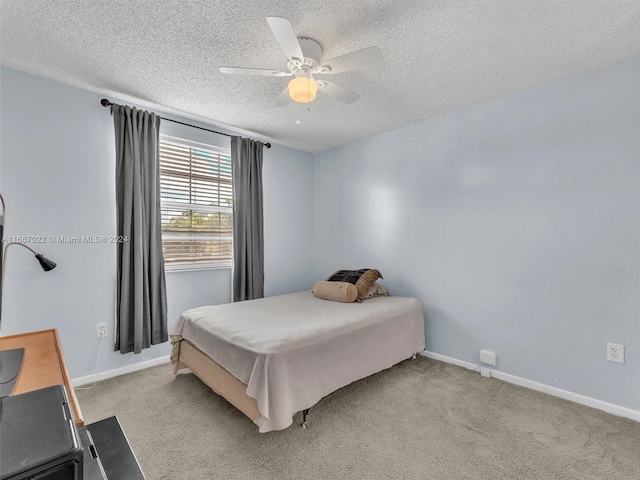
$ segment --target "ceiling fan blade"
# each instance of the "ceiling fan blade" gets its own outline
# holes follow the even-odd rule
[[[293,74],[292,72],[282,72],[274,70],[264,69],[247,68],[239,67],[218,67],[222,73],[229,74],[257,75],[262,76],[273,76],[278,77],[289,76]]]
[[[360,98],[360,95],[348,89],[330,81],[321,80],[317,82],[320,91],[324,93],[333,98],[348,104],[352,104],[353,103]]]
[[[328,74],[332,74],[365,67],[383,62],[384,58],[383,54],[380,48],[376,46],[373,46],[347,54],[328,60],[321,64],[319,73]]]
[[[275,101],[273,105],[275,107],[280,107],[285,106],[291,103],[292,101],[289,94],[288,88],[285,88]]]
[[[281,17],[267,17],[267,20],[277,41],[287,57],[292,60],[304,61],[304,55],[295,32],[289,20]]]

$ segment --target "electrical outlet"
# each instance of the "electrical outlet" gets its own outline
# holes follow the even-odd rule
[[[619,344],[607,343],[607,360],[613,362],[625,364],[624,357],[624,350],[625,346]]]
[[[108,336],[107,323],[100,323],[96,325],[96,329],[97,337],[95,338],[103,338]]]

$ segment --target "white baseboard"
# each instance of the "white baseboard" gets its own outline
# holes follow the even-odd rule
[[[99,381],[152,367],[170,362],[170,357],[169,355],[142,362],[127,366],[101,372],[98,373],[97,377],[97,381]],[[77,387],[94,383],[96,380],[96,374],[86,376],[72,379],[72,386]]]
[[[420,351],[420,355],[433,359],[441,361],[472,370],[476,371],[479,367],[478,365],[451,357],[431,352],[425,350],[421,352]]]
[[[593,398],[527,379],[493,369],[491,369],[491,377],[510,383],[544,393],[583,405],[601,410],[608,413],[627,418],[640,422],[640,411],[638,411]],[[466,368],[470,370],[477,370],[480,365],[424,350],[420,354],[426,357]]]

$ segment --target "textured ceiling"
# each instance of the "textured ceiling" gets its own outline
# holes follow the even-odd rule
[[[1,0],[1,64],[20,70],[221,126],[233,126],[245,133],[315,153],[361,138],[451,112],[567,76],[640,55],[640,0],[406,0],[324,0],[320,2],[281,0],[172,0],[168,1],[58,0]],[[266,16],[280,16],[290,19],[298,36],[311,37],[323,45],[325,59],[377,44],[385,55],[386,63],[362,70],[331,75],[330,79],[361,94],[360,100],[348,106],[322,95],[308,106],[299,104],[277,109],[271,106],[286,84],[288,78],[228,76],[217,71],[220,65],[283,69],[287,63],[266,21]]]

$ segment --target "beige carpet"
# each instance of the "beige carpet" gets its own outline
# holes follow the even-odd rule
[[[148,479],[413,479],[640,479],[640,423],[618,417],[493,379],[487,379],[461,368],[420,357],[416,362],[406,361],[390,369],[346,387],[324,399],[310,410],[310,429],[305,430],[296,424],[283,431],[259,434],[255,425],[191,374],[172,375],[168,364],[100,382],[93,391],[77,391],[85,421],[90,422],[112,415],[118,416]]]

